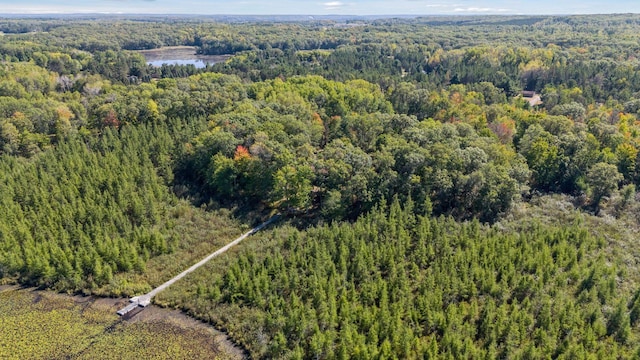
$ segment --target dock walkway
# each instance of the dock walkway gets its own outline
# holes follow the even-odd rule
[[[134,297],[129,300],[130,304],[124,308],[117,311],[118,315],[123,316],[132,311],[138,307],[145,307],[149,305],[153,297],[177,281],[181,279],[206,263],[210,260],[222,254],[248,237],[263,229],[277,219],[280,215],[275,215],[267,221],[245,233],[233,241],[209,255],[200,261],[166,282],[152,290],[148,293],[143,295]]]

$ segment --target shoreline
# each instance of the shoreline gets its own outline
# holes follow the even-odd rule
[[[210,344],[221,352],[215,355],[225,359],[247,359],[246,351],[234,343],[232,339],[224,332],[205,322],[190,316],[180,310],[161,307],[153,304],[145,308],[130,319],[125,320],[115,315],[118,308],[128,303],[128,299],[101,297],[93,295],[86,296],[82,295],[70,295],[49,290],[39,290],[35,288],[23,287],[19,285],[0,285],[0,296],[6,296],[17,295],[31,298],[32,304],[36,304],[43,300],[63,304],[58,307],[53,307],[52,310],[73,309],[83,314],[87,309],[102,314],[104,322],[113,322],[111,326],[122,325],[124,329],[133,328],[139,325],[161,325],[165,327],[175,329],[174,331],[186,334],[191,337],[205,337],[209,339]],[[40,310],[34,309],[26,310],[35,312]],[[14,291],[16,294],[7,294]]]

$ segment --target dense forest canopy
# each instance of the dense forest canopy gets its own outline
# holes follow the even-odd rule
[[[156,259],[183,258],[199,235],[180,226],[221,208],[249,223],[276,211],[285,214],[282,224],[208,274],[186,279],[182,294],[170,293],[161,302],[182,308],[225,329],[256,358],[626,358],[638,353],[640,310],[640,269],[636,266],[634,234],[640,227],[640,206],[636,200],[636,187],[640,182],[640,61],[640,15],[545,17],[510,16],[286,21],[227,22],[201,18],[0,19],[0,282],[34,285],[58,290],[117,296],[138,294],[160,282]],[[190,45],[203,55],[232,55],[228,60],[201,68],[178,65],[150,66],[138,50]]]

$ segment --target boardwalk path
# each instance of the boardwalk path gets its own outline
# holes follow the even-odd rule
[[[121,316],[126,314],[138,307],[145,307],[150,304],[153,297],[174,283],[203,265],[213,258],[217,257],[218,255],[222,254],[248,237],[263,229],[277,219],[280,215],[275,215],[267,221],[247,232],[233,241],[216,251],[173,278],[144,295],[134,297],[129,300],[131,304],[117,312]]]

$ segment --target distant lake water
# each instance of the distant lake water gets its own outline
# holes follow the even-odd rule
[[[148,65],[159,67],[164,64],[173,65],[193,65],[197,68],[205,68],[207,64],[212,65],[217,63],[226,61],[232,55],[197,55],[195,47],[181,46],[176,47],[166,47],[158,49],[138,51],[145,57]]]
[[[160,67],[164,64],[171,65],[193,65],[197,68],[205,68],[207,64],[212,65],[220,61],[209,61],[202,59],[164,59],[160,60],[147,61],[146,63],[155,67]]]

